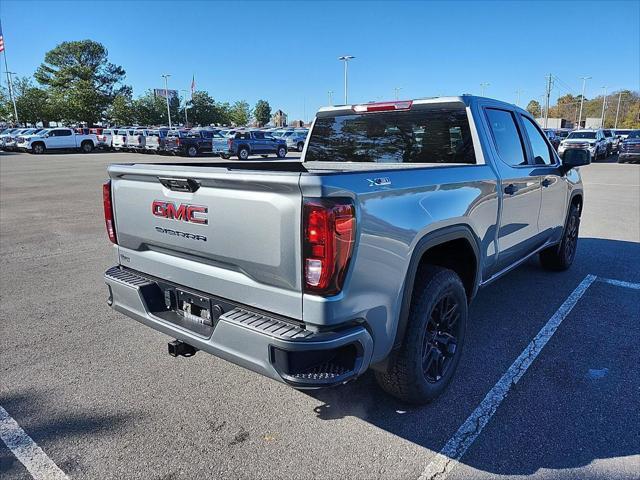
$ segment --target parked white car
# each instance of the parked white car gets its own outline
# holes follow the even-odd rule
[[[41,154],[49,150],[79,149],[85,153],[89,153],[96,148],[98,141],[95,134],[76,134],[72,128],[53,128],[28,137],[24,148],[30,153]]]

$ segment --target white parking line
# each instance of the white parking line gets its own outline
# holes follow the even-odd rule
[[[0,438],[12,452],[16,457],[28,470],[35,480],[69,480],[69,478],[44,452],[26,433],[1,405],[0,408]]]
[[[598,277],[598,281],[602,282],[616,286],[621,287],[640,290],[640,283],[634,283],[618,280],[606,278],[602,278]]]
[[[426,467],[418,480],[441,480],[447,477],[490,420],[503,400],[507,395],[512,385],[517,383],[556,331],[560,325],[589,287],[598,277],[588,274],[584,279],[559,308],[495,385],[452,437]]]

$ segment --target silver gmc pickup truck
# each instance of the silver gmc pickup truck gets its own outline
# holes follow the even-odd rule
[[[588,151],[568,150],[561,161],[534,119],[524,110],[493,99],[465,96],[330,107],[319,110],[299,161],[276,161],[110,165],[103,191],[106,226],[118,263],[104,273],[112,308],[177,340],[168,343],[170,354],[188,356],[202,350],[297,388],[317,388],[345,383],[372,367],[382,388],[404,401],[426,403],[441,393],[450,381],[462,354],[470,302],[480,289],[536,254],[542,266],[553,271],[567,269],[574,260],[584,193],[577,167],[590,163]]]

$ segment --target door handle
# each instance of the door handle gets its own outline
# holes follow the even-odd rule
[[[552,182],[551,181],[551,180],[545,178],[541,183],[542,187],[546,187],[545,188],[550,186]]]
[[[511,195],[515,194],[517,190],[517,187],[513,184],[508,184],[504,189],[504,193]]]

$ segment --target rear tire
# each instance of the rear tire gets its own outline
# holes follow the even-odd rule
[[[90,153],[93,151],[93,147],[94,148],[92,143],[88,141],[86,141],[81,144],[81,151],[84,153]]]
[[[566,226],[564,231],[560,245],[555,245],[544,250],[539,255],[540,261],[543,267],[548,270],[559,271],[567,270],[572,264],[576,254],[580,220],[579,210],[577,204],[572,204],[570,208]]]
[[[302,151],[304,147],[304,143],[303,142],[299,142],[297,145],[297,150],[298,152],[302,152]]]
[[[187,156],[192,157],[196,157],[198,154],[198,149],[194,146],[190,146],[187,150]]]
[[[249,150],[245,147],[241,147],[238,152],[238,159],[243,160],[247,160],[250,154]]]
[[[280,147],[277,149],[277,153],[276,153],[278,158],[285,158],[287,153],[287,151],[285,147]]]
[[[459,362],[465,337],[468,311],[466,292],[458,275],[454,271],[438,266],[428,265],[420,269],[413,294],[405,336],[401,348],[392,352],[385,372],[376,372],[376,379],[383,390],[403,401],[418,404],[426,404],[438,397],[445,390],[452,378]]]

